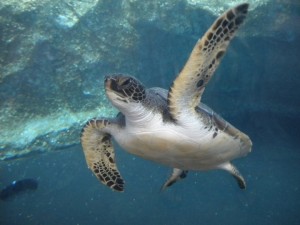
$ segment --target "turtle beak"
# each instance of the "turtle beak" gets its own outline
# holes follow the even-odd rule
[[[104,84],[106,91],[110,91],[118,89],[117,88],[117,84],[116,79],[112,78],[114,77],[109,76],[105,76]]]
[[[120,92],[117,79],[114,77],[110,76],[106,76],[104,80],[104,84],[105,90],[107,96],[113,104],[114,103],[117,108],[121,101],[124,105],[124,101],[126,103],[128,102],[124,99],[124,95],[120,93]]]
[[[104,84],[106,91],[111,91],[118,92],[119,88],[117,81],[114,77],[108,76],[106,76],[104,82]]]
[[[105,88],[109,90],[112,88],[110,88],[111,86],[111,77],[109,76],[105,76],[104,83]]]

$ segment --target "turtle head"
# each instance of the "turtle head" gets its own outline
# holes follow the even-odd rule
[[[104,85],[106,90],[106,93],[111,102],[121,111],[124,111],[121,109],[128,109],[129,105],[137,105],[134,103],[141,103],[146,97],[146,93],[144,85],[139,81],[133,77],[117,74],[119,75],[114,75],[105,77]]]

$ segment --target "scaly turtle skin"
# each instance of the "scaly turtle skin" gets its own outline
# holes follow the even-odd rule
[[[161,189],[164,189],[186,176],[189,170],[201,170],[222,169],[228,171],[237,181],[240,188],[244,189],[246,185],[245,181],[241,174],[229,161],[244,156],[251,151],[252,143],[248,136],[227,122],[207,106],[200,102],[201,98],[206,86],[217,68],[230,42],[239,26],[245,19],[248,9],[248,4],[242,4],[227,11],[217,19],[195,46],[186,64],[168,91],[161,88],[146,88],[141,82],[131,76],[119,75],[113,75],[105,78],[105,88],[107,96],[111,102],[120,112],[116,118],[110,119],[106,118],[92,119],[85,126],[82,132],[81,141],[87,164],[101,182],[116,191],[124,191],[124,182],[116,165],[112,137],[124,149],[128,152],[141,157],[173,168],[173,173]]]

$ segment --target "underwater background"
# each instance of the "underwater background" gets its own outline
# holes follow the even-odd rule
[[[116,145],[116,160],[126,184],[124,193],[113,192],[99,182],[87,167],[80,143],[80,132],[84,123],[91,118],[100,116],[113,117],[117,112],[107,100],[103,88],[104,76],[111,73],[123,73],[137,76],[147,87],[158,86],[168,89],[186,61],[194,45],[219,15],[229,8],[241,3],[241,1],[193,0],[149,0],[145,1],[131,0],[5,0],[0,2],[0,191],[15,180],[32,178],[38,181],[38,190],[23,193],[5,201],[0,201],[0,225],[71,224],[77,225],[112,224],[159,224],[163,225],[192,224],[264,224],[293,225],[300,224],[300,99],[300,2],[296,0],[249,0],[250,8],[247,19],[232,42],[216,73],[206,88],[202,101],[221,115],[228,121],[250,136],[253,142],[252,152],[246,157],[233,161],[247,181],[247,190],[240,190],[233,178],[224,171],[190,172],[187,178],[161,193],[160,188],[170,174],[171,169],[128,154]]]

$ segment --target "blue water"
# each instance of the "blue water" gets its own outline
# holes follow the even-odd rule
[[[26,178],[36,178],[40,184],[37,190],[19,195],[7,201],[0,201],[0,225],[71,224],[78,225],[110,224],[114,225],[133,224],[182,225],[188,224],[273,225],[300,225],[300,138],[300,104],[299,100],[300,92],[300,40],[299,31],[300,5],[296,0],[289,3],[278,3],[269,12],[267,7],[260,8],[260,12],[268,17],[267,24],[253,24],[255,11],[250,11],[249,22],[240,29],[253,32],[249,27],[256,27],[258,35],[241,35],[234,39],[219,68],[206,89],[203,101],[241,130],[251,137],[253,144],[253,150],[247,157],[235,160],[234,163],[246,179],[248,189],[240,190],[234,179],[224,171],[190,172],[186,178],[163,192],[159,189],[171,172],[170,169],[128,154],[116,145],[116,154],[118,166],[126,183],[124,193],[113,192],[99,182],[87,167],[80,144],[62,149],[57,149],[40,154],[31,154],[16,159],[0,161],[0,189],[15,180]],[[100,62],[84,70],[92,73],[101,74],[109,71],[130,73],[134,66],[135,75],[148,86],[159,86],[167,88],[186,60],[198,37],[202,35],[205,29],[188,30],[185,35],[163,31],[156,26],[142,23],[133,24],[140,35],[137,49],[128,52],[129,65],[120,63],[119,68],[112,68],[108,62]],[[287,22],[272,31],[276,24],[272,24],[272,19],[282,16]],[[215,16],[204,16],[206,27],[211,24]],[[93,86],[93,77],[88,77],[88,84]],[[63,90],[58,89],[57,96],[66,94]],[[86,25],[95,18],[84,18]],[[48,69],[56,68],[57,64],[50,64]],[[47,94],[47,80],[43,86]],[[74,106],[79,102],[77,97]],[[31,26],[32,19],[27,23]],[[10,90],[8,85],[4,90]],[[195,18],[201,19],[200,15]]]

